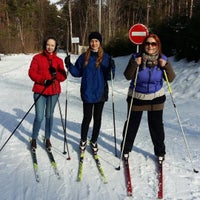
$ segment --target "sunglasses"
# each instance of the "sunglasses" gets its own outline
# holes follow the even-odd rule
[[[157,43],[155,42],[145,42],[146,47],[147,46],[151,46],[150,45],[153,47],[157,46]]]

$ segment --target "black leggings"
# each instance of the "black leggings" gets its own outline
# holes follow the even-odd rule
[[[96,142],[99,135],[100,127],[101,127],[101,123],[102,113],[104,105],[104,102],[99,102],[101,103],[83,103],[83,118],[81,128],[81,139],[82,141],[86,141],[87,140],[87,136],[90,122],[91,122],[92,117],[93,115],[93,128],[91,142],[95,143]]]
[[[165,146],[164,142],[165,136],[163,122],[163,110],[158,110],[160,111],[147,111],[148,123],[148,125],[151,137],[154,147],[154,152],[156,156],[161,156],[165,155]],[[126,139],[124,149],[124,153],[127,153],[131,151],[132,149],[133,144],[138,131],[139,126],[141,121],[143,111],[131,111],[128,128],[127,131]],[[126,121],[124,126],[123,135],[123,139],[124,141],[124,136],[126,128],[127,121]],[[122,142],[123,145],[123,141]]]

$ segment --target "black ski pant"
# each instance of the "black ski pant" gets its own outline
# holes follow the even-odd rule
[[[90,123],[93,115],[93,129],[92,133],[91,142],[95,143],[97,141],[99,134],[101,125],[102,113],[104,105],[104,102],[100,102],[98,103],[83,103],[83,118],[81,128],[81,139],[82,141],[86,141]]]
[[[163,122],[163,110],[158,110],[160,111],[147,111],[148,125],[150,133],[151,138],[154,146],[154,152],[156,156],[164,156],[166,152],[165,151],[165,146],[164,142],[165,136]],[[144,111],[131,111],[128,127],[126,137],[124,148],[124,151],[122,152],[126,153],[130,152],[132,149],[135,138],[138,131],[142,116],[143,112]],[[127,121],[126,121],[124,126],[123,135],[123,141],[122,139],[121,148],[123,143],[126,127]]]

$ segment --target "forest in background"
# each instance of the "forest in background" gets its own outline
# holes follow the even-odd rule
[[[148,27],[149,31],[158,34],[161,39],[163,46],[163,52],[169,56],[176,55],[176,59],[186,58],[190,60],[198,61],[200,57],[200,11],[200,0],[63,0],[57,1],[57,5],[51,3],[47,0],[0,0],[0,53],[8,54],[13,53],[33,53],[41,50],[43,39],[51,34],[58,39],[61,49],[74,53],[74,46],[72,43],[72,37],[79,37],[79,45],[88,45],[88,34],[92,31],[100,31],[103,36],[103,43],[105,50],[115,56],[127,55],[135,50],[134,46],[130,41],[128,37],[128,32],[131,26],[137,23],[141,23]]]

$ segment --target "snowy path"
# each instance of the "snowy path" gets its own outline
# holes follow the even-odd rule
[[[133,191],[134,197],[127,197],[124,177],[122,166],[120,171],[114,170],[118,166],[119,160],[115,155],[113,132],[112,109],[111,95],[109,100],[105,105],[100,136],[98,141],[99,145],[99,156],[109,183],[104,184],[98,171],[95,162],[90,153],[89,146],[85,156],[83,174],[83,178],[81,182],[77,182],[78,162],[78,147],[80,135],[80,129],[82,117],[82,105],[79,92],[80,80],[69,76],[68,85],[68,109],[67,132],[68,144],[71,160],[65,160],[69,155],[63,155],[63,131],[60,120],[60,115],[58,107],[56,107],[54,124],[52,136],[53,152],[61,177],[59,181],[55,175],[43,146],[42,139],[44,132],[44,123],[42,126],[39,139],[37,152],[41,181],[36,183],[34,175],[29,145],[34,115],[34,110],[32,110],[0,153],[0,192],[1,200],[85,200],[125,200],[129,199],[140,200],[152,200],[156,199],[157,189],[157,177],[155,159],[146,121],[146,113],[144,113],[142,121],[136,141],[133,150],[130,155],[130,168],[132,177]],[[196,200],[200,199],[200,175],[193,173],[191,164],[187,154],[184,142],[168,92],[167,99],[164,115],[164,122],[165,126],[167,154],[164,166],[164,199],[169,200]],[[4,56],[0,62],[0,85],[1,89],[0,110],[0,147],[1,147],[33,103],[31,88],[32,88],[32,83],[27,74],[28,69],[32,55],[16,55],[14,56]],[[177,77],[173,85],[174,96],[191,152],[194,166],[199,170],[200,162],[200,127],[199,122],[200,116],[199,112],[200,102],[200,67],[194,63],[186,63],[182,61],[174,64]],[[116,78],[114,82],[114,96],[116,120],[117,138],[117,148],[119,149],[121,141],[121,134],[126,115],[126,98],[127,88],[129,84],[124,78],[122,74],[125,66],[130,56],[115,59],[117,67]],[[63,91],[60,97],[60,102],[64,114],[66,83],[62,83]],[[72,55],[73,62],[76,57]],[[66,55],[61,54],[62,58]],[[88,135],[90,137],[91,129]]]

